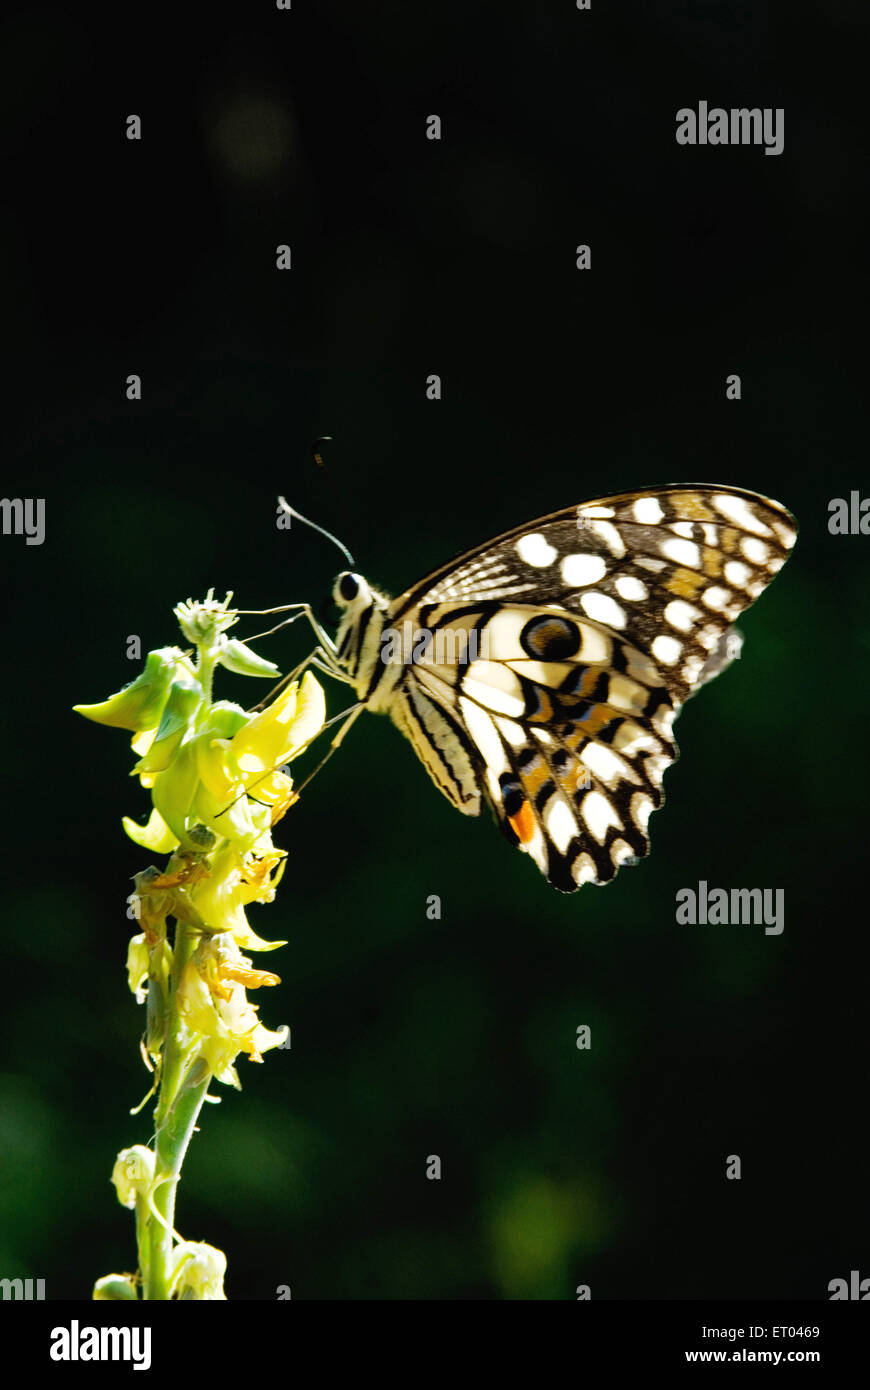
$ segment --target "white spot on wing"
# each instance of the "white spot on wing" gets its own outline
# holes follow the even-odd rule
[[[587,506],[580,506],[577,510],[578,518],[597,518],[601,519],[612,518],[615,514],[613,507],[602,505],[589,505]]]
[[[642,524],[656,524],[663,519],[664,513],[656,497],[643,497],[637,499],[633,505],[633,513],[636,521]]]
[[[751,578],[752,572],[748,566],[739,561],[729,560],[724,567],[724,576],[729,584],[737,588],[744,587],[749,579]]]
[[[707,650],[712,649],[718,642],[722,633],[722,629],[719,625],[708,624],[695,635],[695,639],[701,646]]]
[[[664,618],[671,626],[684,633],[691,631],[693,625],[701,616],[700,610],[683,600],[673,600],[667,604],[664,610]]]
[[[503,746],[489,715],[471,700],[460,696],[460,707],[470,733],[490,769],[497,774],[509,770]]]
[[[680,521],[672,524],[670,529],[677,535],[684,538],[692,539],[694,534],[693,523],[688,521]]]
[[[654,729],[665,738],[672,738],[673,725],[677,710],[666,706],[660,708],[652,717],[651,722]]]
[[[741,542],[741,549],[745,557],[756,565],[763,565],[767,563],[769,554],[769,548],[764,542],[751,537],[744,537]]]
[[[604,558],[600,555],[588,553],[578,553],[565,556],[561,564],[561,573],[565,583],[571,587],[578,587],[597,582],[605,575],[607,568]]]
[[[625,545],[617,528],[611,522],[603,520],[593,520],[588,522],[588,529],[602,541],[616,558],[622,558],[625,554]]]
[[[611,859],[615,867],[619,867],[627,860],[634,858],[634,851],[628,843],[620,838],[613,841],[610,847],[610,851]]]
[[[660,634],[653,641],[651,650],[654,657],[666,665],[673,665],[679,658],[682,652],[682,643],[671,636]]]
[[[581,804],[581,812],[584,820],[590,831],[599,843],[603,843],[610,827],[621,829],[622,823],[615,809],[607,798],[599,792],[591,791],[585,796]]]
[[[495,717],[494,723],[507,742],[514,748],[525,746],[527,742],[527,736],[521,725],[503,717]]]
[[[625,626],[627,619],[624,611],[616,601],[609,596],[596,591],[589,591],[582,595],[580,601],[581,605],[588,617],[607,626],[621,628]]]
[[[544,822],[547,830],[560,854],[564,854],[570,842],[579,832],[579,828],[575,819],[568,806],[562,799],[556,797],[551,802],[544,815]]]
[[[658,740],[647,730],[630,720],[624,720],[614,738],[612,746],[616,751],[625,753],[629,757],[633,757],[640,752],[649,752],[660,753],[663,749]]]
[[[698,545],[692,541],[675,538],[668,538],[661,543],[661,551],[667,558],[680,565],[696,568],[700,567],[701,559]]]
[[[628,765],[607,746],[594,742],[588,742],[580,754],[580,760],[601,782],[610,787],[614,786],[621,780],[636,782],[637,778]]]
[[[615,587],[621,598],[631,601],[642,601],[648,597],[648,590],[646,585],[636,577],[624,575],[617,578],[615,582]]]
[[[697,654],[691,654],[683,664],[682,673],[683,678],[688,685],[694,684],[705,664],[705,657]]]
[[[644,760],[644,765],[650,782],[655,786],[660,786],[662,781],[664,771],[670,766],[672,759],[666,756],[657,756],[653,755]]]
[[[594,860],[588,853],[584,852],[578,856],[571,869],[572,876],[577,884],[581,885],[587,882],[597,882],[597,871]]]
[[[701,599],[705,606],[715,611],[723,611],[729,603],[733,596],[728,590],[720,586],[711,586],[701,595]]]
[[[545,567],[551,565],[557,557],[558,551],[551,545],[541,533],[531,533],[518,539],[515,545],[517,553],[524,562],[535,567]]]
[[[759,536],[770,536],[772,533],[769,527],[757,518],[744,498],[725,494],[717,494],[712,499],[713,503],[718,511],[741,528]]]

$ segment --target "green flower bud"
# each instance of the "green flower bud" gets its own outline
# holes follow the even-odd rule
[[[192,674],[192,668],[181,650],[175,647],[166,647],[149,652],[144,669],[138,678],[100,704],[76,704],[73,709],[85,717],[102,724],[139,732],[155,728],[159,723],[172,681],[184,666]]]
[[[92,1297],[93,1301],[138,1301],[138,1294],[133,1277],[128,1275],[110,1274],[99,1279],[94,1286]]]
[[[226,1271],[226,1255],[221,1251],[205,1242],[180,1242],[174,1252],[176,1271],[172,1286],[173,1297],[180,1301],[196,1300],[207,1301],[226,1300],[223,1284]]]
[[[134,1207],[138,1198],[146,1196],[153,1182],[155,1157],[151,1150],[140,1144],[121,1151],[118,1155],[113,1170],[111,1180],[115,1187],[120,1204],[130,1210]]]
[[[193,676],[183,675],[172,683],[154,739],[147,753],[133,768],[133,774],[147,777],[151,774],[162,772],[168,767],[185,736],[192,727],[203,698],[202,687]]]
[[[219,664],[237,674],[259,677],[274,677],[280,674],[279,669],[274,663],[261,657],[240,640],[223,637],[219,643],[217,659]]]

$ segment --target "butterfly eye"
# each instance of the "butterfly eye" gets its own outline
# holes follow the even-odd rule
[[[356,598],[359,591],[359,583],[355,576],[349,572],[345,572],[339,576],[336,585],[336,597],[348,603],[352,601]]]

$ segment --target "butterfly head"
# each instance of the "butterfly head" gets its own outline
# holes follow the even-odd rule
[[[331,595],[341,614],[335,641],[337,659],[353,677],[361,676],[362,669],[367,669],[373,659],[371,651],[377,651],[377,643],[389,603],[387,598],[372,587],[362,575],[353,571],[343,571],[336,576]]]
[[[364,577],[357,573],[350,571],[342,571],[336,578],[333,585],[332,595],[334,600],[344,612],[350,609],[360,610],[371,601],[371,589]]]

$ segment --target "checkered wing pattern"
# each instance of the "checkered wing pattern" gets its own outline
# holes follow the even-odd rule
[[[385,620],[393,631],[404,623],[431,635],[376,706],[387,711],[410,740],[439,789],[465,814],[477,814],[486,800],[507,838],[529,854],[554,888],[570,893],[586,882],[607,883],[622,865],[649,852],[648,816],[661,805],[663,772],[678,757],[672,724],[681,704],[740,651],[733,621],[759,596],[784,563],[796,538],[796,523],[781,504],[753,493],[724,486],[680,485],[621,494],[555,513],[505,534],[447,565],[390,603]],[[357,674],[362,697],[375,699],[381,669],[374,658]]]

